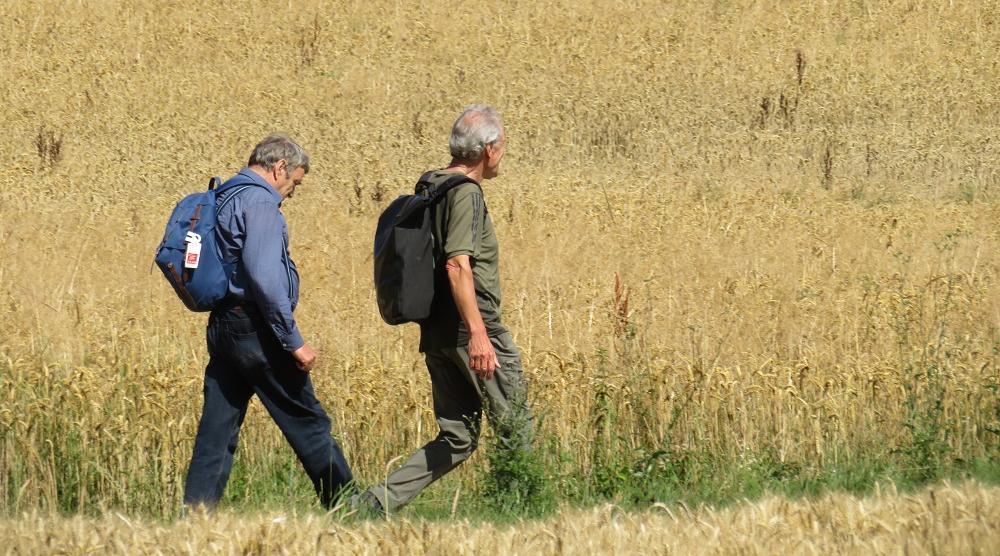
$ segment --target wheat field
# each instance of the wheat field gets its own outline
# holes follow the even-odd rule
[[[170,537],[219,549],[199,520],[130,535],[113,514],[139,524],[175,518],[201,402],[205,316],[186,312],[150,262],[168,213],[180,197],[239,169],[257,140],[274,129],[289,132],[310,152],[314,167],[285,210],[304,291],[296,319],[321,356],[312,378],[357,477],[367,485],[434,433],[429,386],[412,327],[388,327],[378,317],[371,286],[371,243],[378,211],[426,170],[446,164],[448,127],[464,105],[483,101],[501,108],[509,137],[502,175],[484,188],[501,244],[504,319],[520,345],[540,426],[538,451],[561,505],[600,500],[629,505],[667,504],[707,484],[723,500],[747,495],[747,484],[795,485],[847,469],[922,484],[1000,460],[1000,163],[1000,6],[995,2],[715,2],[516,1],[464,6],[445,2],[189,2],[40,0],[6,2],[0,37],[3,58],[0,193],[0,509],[7,538],[54,527],[70,551],[83,551],[97,530],[125,545]],[[247,418],[226,502],[232,507],[311,512],[312,494],[280,434],[256,402]],[[481,452],[423,497],[446,514],[472,506],[487,460]],[[419,508],[382,532],[404,544],[410,526],[447,538],[491,539],[493,525],[421,524]],[[608,515],[568,509],[512,535],[550,537],[551,528],[580,520],[615,528]],[[951,501],[960,513],[969,499],[996,514],[996,490],[968,486]],[[627,522],[665,535],[675,526],[652,510]],[[267,521],[236,516],[222,518],[241,531],[263,531]],[[967,526],[997,539],[988,518]],[[804,505],[861,504],[830,497]],[[362,540],[376,528],[337,533]],[[303,516],[317,536],[328,525]],[[897,536],[872,550],[902,546]],[[847,519],[836,527],[870,527]]]
[[[26,552],[72,554],[86,553],[231,554],[307,553],[312,554],[411,554],[415,555],[478,554],[544,555],[553,554],[732,554],[765,555],[782,553],[815,554],[993,554],[1000,548],[998,488],[973,485],[935,487],[917,495],[903,495],[890,491],[862,500],[844,495],[829,495],[811,502],[769,498],[754,504],[742,503],[724,510],[659,506],[640,513],[625,513],[613,506],[566,512],[551,520],[507,526],[456,521],[434,524],[405,520],[349,527],[317,515],[289,516],[283,514],[198,516],[168,525],[140,521],[114,513],[92,521],[81,517],[49,518],[33,515],[17,521],[0,520],[0,533]]]

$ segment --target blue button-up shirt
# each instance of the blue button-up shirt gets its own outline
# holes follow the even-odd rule
[[[227,198],[226,188],[251,183],[256,184],[239,192],[219,213],[217,223],[219,246],[224,262],[238,261],[235,272],[229,283],[229,297],[253,303],[284,348],[291,352],[305,344],[293,316],[299,294],[299,275],[288,250],[288,231],[285,219],[280,207],[283,199],[279,193],[260,176],[248,168],[244,168],[220,187],[219,203]]]

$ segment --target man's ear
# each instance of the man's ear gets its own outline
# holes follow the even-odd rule
[[[273,176],[275,180],[284,179],[283,174],[287,177],[287,163],[284,159],[280,159],[274,164],[272,168]]]

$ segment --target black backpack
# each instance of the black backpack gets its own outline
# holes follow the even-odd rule
[[[433,229],[433,206],[452,189],[466,182],[478,183],[462,173],[450,178],[433,188],[428,181],[433,172],[426,172],[417,182],[417,194],[400,196],[385,209],[379,218],[374,241],[374,280],[379,311],[384,321],[392,325],[423,320],[430,315],[434,292],[436,256]]]

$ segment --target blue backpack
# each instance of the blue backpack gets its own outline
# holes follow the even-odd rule
[[[228,184],[222,188],[218,188],[221,181],[217,176],[209,180],[208,191],[188,195],[177,204],[168,221],[163,239],[156,252],[155,262],[182,301],[190,310],[200,312],[212,310],[227,296],[229,280],[235,270],[236,262],[225,263],[217,246],[216,225],[218,214],[236,195],[255,184],[248,182]],[[221,203],[217,203],[218,197],[225,197]]]

